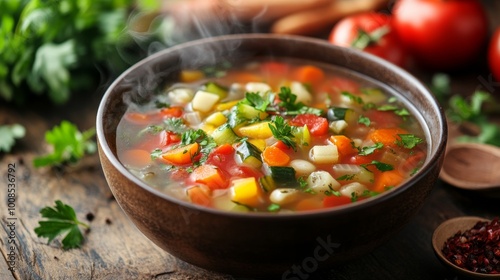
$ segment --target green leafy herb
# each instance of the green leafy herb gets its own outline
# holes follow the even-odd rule
[[[38,237],[48,238],[48,244],[55,238],[60,235],[66,235],[62,240],[62,245],[63,249],[79,248],[84,240],[84,238],[80,230],[79,226],[89,229],[88,225],[78,220],[75,213],[74,209],[70,206],[61,202],[60,200],[56,200],[54,208],[50,207],[46,207],[40,210],[41,217],[47,219],[39,222],[39,226],[34,230]]]
[[[331,196],[333,195],[339,197],[341,196],[341,193],[338,191],[332,190],[334,189],[331,189],[326,191],[323,193],[327,196]]]
[[[0,152],[10,152],[11,148],[13,147],[15,143],[15,139],[19,139],[24,137],[25,135],[25,129],[22,125],[18,124],[14,124],[12,125],[4,125],[0,126]]]
[[[248,103],[256,109],[260,111],[265,112],[270,103],[270,101],[265,99],[262,97],[257,93],[254,93],[248,92],[245,94],[245,98]]]
[[[288,124],[284,119],[284,118],[280,116],[276,116],[269,124],[269,128],[270,128],[273,135],[277,140],[281,140],[286,146],[291,147],[295,150],[296,150],[296,144],[294,140],[293,127]]]
[[[199,165],[205,163],[210,153],[217,145],[213,138],[209,136],[201,129],[196,130],[192,129],[185,131],[181,136],[181,145],[185,146],[196,142],[201,146],[200,150],[201,155],[200,161],[194,164]]]
[[[277,204],[273,203],[269,205],[267,209],[270,212],[276,212],[280,210],[281,208],[279,204]]]
[[[352,101],[358,104],[363,104],[364,102],[362,98],[351,93],[346,91],[342,91],[341,94],[342,95],[347,97]]]
[[[375,150],[383,148],[384,144],[380,142],[378,142],[373,145],[374,146],[366,146],[359,149],[359,153],[357,154],[364,156],[371,154],[375,152]]]
[[[293,94],[289,87],[281,87],[278,96],[281,101],[277,105],[285,110],[281,114],[288,115],[294,115],[310,113],[309,114],[321,115],[323,112],[323,110],[311,107],[306,106],[303,102],[297,102],[297,95]]]
[[[368,127],[369,125],[370,127],[371,121],[368,117],[360,115],[358,119],[358,123],[363,124]]]
[[[151,154],[151,159],[154,160],[160,157],[163,153],[164,152],[160,149],[156,149],[152,151]]]
[[[170,131],[177,134],[181,134],[188,130],[188,128],[185,124],[182,118],[168,118],[164,120],[164,129],[168,131]]]
[[[0,97],[9,101],[13,100],[20,102],[26,100],[27,93],[46,94],[54,103],[61,104],[67,101],[73,88],[89,87],[97,74],[96,64],[116,70],[121,71],[130,65],[121,58],[124,47],[133,42],[124,32],[131,7],[134,1],[130,0],[104,0],[100,1],[68,0],[49,1],[27,0],[7,1],[0,1]],[[128,55],[127,60],[133,63],[141,58]],[[22,86],[27,86],[30,90],[15,90]]]
[[[396,140],[396,144],[399,146],[409,149],[411,149],[424,142],[424,140],[412,134],[399,134],[397,135],[401,138],[400,140]]]
[[[347,174],[343,175],[337,178],[336,180],[341,181],[346,181],[353,180],[353,178],[357,175],[355,174]]]
[[[384,163],[374,160],[371,163],[367,164],[362,164],[361,166],[365,168],[370,165],[371,165],[375,166],[378,170],[383,171],[381,172],[393,170],[395,168],[392,165]]]
[[[368,190],[364,190],[362,194],[363,197],[371,197],[379,195],[381,193],[374,191]]]
[[[60,125],[45,133],[45,138],[46,142],[52,145],[53,149],[52,153],[44,156],[36,157],[33,162],[35,167],[64,165],[66,163],[74,163],[81,159],[86,154],[90,154],[96,152],[96,144],[92,139],[95,134],[95,129],[90,129],[81,133],[75,125],[67,121],[62,121]]]

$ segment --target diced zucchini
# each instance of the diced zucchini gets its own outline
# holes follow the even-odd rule
[[[265,175],[259,179],[259,182],[262,189],[266,192],[271,192],[277,188],[276,184],[273,179],[272,176],[268,175]]]
[[[271,166],[270,165],[269,170],[271,176],[274,181],[279,186],[293,187],[297,186],[298,183],[295,175],[296,173],[294,169],[294,168],[286,166]]]
[[[259,123],[255,123],[248,125],[246,125],[239,127],[236,131],[238,135],[250,138],[265,139],[266,139],[273,136],[272,132],[269,126],[270,122],[257,122]]]
[[[220,126],[212,132],[211,136],[217,144],[217,145],[228,144],[232,144],[236,142],[239,139],[232,129],[229,125],[230,124],[225,124],[221,126]]]
[[[329,121],[332,121],[345,120],[345,116],[347,111],[351,110],[352,112],[352,109],[340,107],[330,107],[327,111],[327,117]]]
[[[219,96],[220,101],[221,100],[227,97],[228,93],[228,89],[225,87],[214,82],[207,82],[209,83],[205,84],[204,90],[207,92],[213,93]]]
[[[255,168],[260,168],[262,164],[261,155],[261,153],[258,148],[253,145],[247,141],[243,141],[236,149],[236,153],[240,159],[242,163],[246,164]]]
[[[199,90],[201,91],[197,91],[192,101],[192,106],[193,110],[200,111],[204,113],[206,113],[212,110],[212,109],[215,105],[220,99],[220,97],[216,94]]]
[[[264,112],[262,112],[253,107],[253,106],[242,103],[238,103],[236,106],[236,110],[237,110],[239,116],[248,120],[256,119],[257,118],[261,119],[261,120],[266,118],[268,114]]]
[[[311,142],[311,139],[309,130],[306,124],[302,127],[298,127],[292,132],[294,136],[295,142],[300,146],[309,146]]]

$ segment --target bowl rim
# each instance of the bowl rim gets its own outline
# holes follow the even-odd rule
[[[428,88],[409,72],[383,59],[365,52],[350,48],[346,48],[333,45],[326,40],[298,35],[282,35],[263,33],[250,33],[248,34],[239,34],[223,35],[199,39],[183,43],[164,49],[141,60],[130,67],[120,75],[109,85],[101,99],[96,116],[96,135],[101,151],[114,168],[122,175],[139,187],[152,194],[173,203],[190,209],[228,217],[271,219],[296,219],[302,217],[339,215],[351,211],[359,211],[380,203],[393,197],[413,186],[416,182],[422,180],[431,170],[433,165],[437,164],[440,153],[444,153],[447,141],[447,125],[443,109]],[[432,107],[432,111],[436,112],[440,123],[440,129],[442,136],[436,145],[435,152],[431,157],[427,157],[420,171],[397,188],[355,203],[329,208],[306,211],[286,213],[251,212],[239,213],[206,207],[180,200],[160,191],[144,182],[130,172],[126,168],[113,153],[106,140],[103,124],[103,116],[110,97],[115,88],[129,75],[155,60],[161,60],[161,57],[188,47],[228,40],[243,40],[251,40],[268,39],[275,40],[287,40],[331,48],[344,53],[348,56],[356,56],[366,61],[377,64],[391,72],[396,74],[414,87],[429,100]],[[426,136],[431,133],[428,129],[424,129]]]

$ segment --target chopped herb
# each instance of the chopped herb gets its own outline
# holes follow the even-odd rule
[[[364,156],[371,154],[375,152],[375,150],[383,148],[384,144],[380,142],[378,142],[373,145],[374,146],[366,146],[359,149],[359,153],[357,154]]]
[[[281,208],[279,204],[277,204],[273,203],[269,205],[267,209],[270,212],[276,212],[280,210]]]
[[[19,139],[24,137],[25,135],[25,129],[22,125],[18,124],[15,124],[11,125],[4,125],[0,126],[0,151],[9,152],[14,145],[15,143],[15,139]]]
[[[367,164],[362,164],[361,166],[365,168],[370,165],[372,165],[376,167],[379,170],[384,172],[385,171],[389,171],[394,169],[394,167],[392,165],[384,163],[374,160],[371,163]]]
[[[169,108],[170,106],[170,104],[166,102],[163,102],[159,100],[158,100],[156,101],[155,102],[155,107],[159,109],[164,108]]]
[[[62,240],[63,249],[68,249],[80,247],[83,242],[84,238],[80,230],[79,226],[89,229],[88,225],[78,220],[75,213],[74,209],[70,206],[63,203],[59,200],[56,200],[54,208],[50,207],[46,207],[40,210],[41,217],[47,219],[39,222],[39,226],[34,230],[38,237],[48,238],[48,244],[55,238],[60,235],[66,235]]]
[[[408,148],[406,149],[411,149],[424,142],[424,140],[412,134],[398,134],[398,136],[402,139],[400,140],[396,140],[396,144],[401,147]]]
[[[358,123],[363,124],[368,127],[369,125],[370,127],[371,121],[368,117],[360,115],[358,119]]]
[[[400,108],[402,109],[395,110],[394,113],[399,116],[403,117],[404,120],[404,117],[410,116],[410,113],[404,108]]]
[[[164,129],[168,131],[170,131],[174,133],[181,134],[188,130],[188,128],[185,124],[182,118],[168,118],[164,120]]]
[[[356,202],[358,199],[358,194],[356,192],[352,192],[351,195],[351,202]]]
[[[297,95],[292,93],[289,87],[281,87],[278,96],[281,101],[277,105],[285,110],[281,114],[288,115],[295,115],[308,113],[317,115],[321,115],[323,112],[323,110],[311,107],[306,106],[304,103],[300,102],[296,103],[297,99]]]
[[[267,108],[270,104],[270,101],[265,99],[257,93],[255,93],[247,92],[245,95],[245,100],[252,106],[256,109],[262,112],[265,112]]]
[[[306,188],[308,185],[307,181],[304,178],[304,176],[302,176],[297,179],[297,180],[299,184],[299,187],[302,189]]]
[[[270,128],[273,135],[277,140],[281,140],[285,145],[292,148],[296,151],[296,144],[294,140],[293,141],[294,136],[293,131],[294,127],[290,126],[285,120],[284,118],[280,116],[275,116],[269,125],[269,129]]]
[[[358,104],[362,104],[364,103],[362,98],[358,96],[354,95],[351,93],[346,91],[342,91],[341,94],[342,95],[347,97],[352,101]]]
[[[36,157],[33,162],[35,167],[62,165],[66,163],[75,163],[79,160],[86,154],[90,154],[96,151],[96,143],[90,139],[95,136],[95,129],[90,129],[81,133],[75,125],[67,121],[62,121],[60,125],[45,133],[45,141],[53,146],[53,152],[44,156]]]
[[[395,105],[389,104],[387,104],[385,105],[380,106],[376,109],[379,111],[395,111],[399,109],[399,107]]]
[[[162,155],[163,151],[160,149],[156,149],[152,151],[151,154],[151,159],[154,160],[158,158]]]
[[[157,125],[151,125],[146,128],[146,131],[154,135],[158,134],[159,133],[165,129],[161,126]]]
[[[199,165],[203,164],[207,160],[210,153],[213,149],[217,147],[217,145],[213,138],[207,135],[203,130],[199,129],[197,130],[191,129],[184,132],[181,136],[181,145],[188,145],[196,142],[201,146],[200,152],[202,155],[199,162],[195,162],[195,165]]]
[[[417,167],[413,169],[412,170],[409,175],[412,176],[416,174],[416,173],[421,169]]]
[[[369,190],[364,190],[362,194],[363,197],[373,197],[378,195],[381,193]]]
[[[333,195],[339,197],[341,196],[341,193],[338,191],[332,190],[334,189],[331,189],[326,191],[323,193],[327,196],[331,196]]]

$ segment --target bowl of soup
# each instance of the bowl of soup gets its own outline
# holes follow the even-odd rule
[[[124,212],[143,234],[161,248],[184,261],[208,269],[240,276],[278,275],[292,277],[351,260],[368,253],[384,242],[405,225],[418,210],[436,182],[443,159],[447,132],[443,112],[430,92],[415,78],[400,68],[373,56],[352,49],[337,47],[319,39],[265,34],[242,34],[209,38],[186,43],[158,52],[130,68],[111,85],[103,97],[97,116],[97,130],[100,158],[106,179],[113,194]]]

